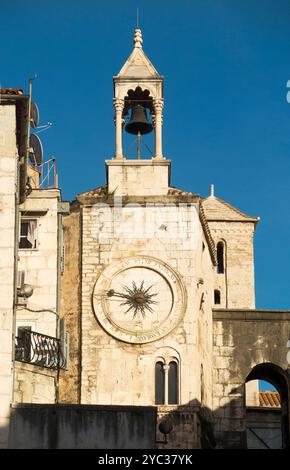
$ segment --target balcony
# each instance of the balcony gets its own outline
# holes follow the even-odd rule
[[[24,328],[18,329],[18,335],[15,339],[15,360],[51,369],[67,369],[67,349],[66,344],[62,344],[61,340],[56,338],[38,333]]]

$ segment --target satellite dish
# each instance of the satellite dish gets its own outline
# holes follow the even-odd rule
[[[42,144],[39,138],[36,134],[31,134],[30,137],[30,149],[29,153],[30,159],[32,163],[33,164],[37,166],[41,165],[43,160],[43,149]]]
[[[30,121],[31,125],[33,128],[37,128],[39,125],[39,111],[37,106],[36,103],[32,102],[31,105],[31,110]]]

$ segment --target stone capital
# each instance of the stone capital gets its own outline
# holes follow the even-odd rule
[[[163,99],[155,99],[154,98],[153,103],[155,114],[161,114],[163,109],[163,105],[164,105]]]
[[[114,107],[116,112],[122,112],[124,108],[124,100],[119,98],[114,98],[113,103],[114,103]]]

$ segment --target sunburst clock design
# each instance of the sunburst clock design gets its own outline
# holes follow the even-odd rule
[[[133,312],[133,320],[139,312],[144,319],[147,312],[154,313],[152,305],[159,303],[152,299],[158,294],[156,293],[150,293],[151,288],[152,290],[153,284],[146,288],[144,286],[144,281],[142,281],[138,287],[134,281],[132,281],[132,287],[123,286],[124,292],[116,292],[113,288],[107,292],[107,297],[116,297],[125,300],[119,305],[122,306],[128,307],[124,314],[131,312]]]

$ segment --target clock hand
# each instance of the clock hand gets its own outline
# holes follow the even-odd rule
[[[145,289],[144,286],[144,281],[145,280],[141,281],[139,288],[133,280],[132,282],[132,287],[123,286],[125,293],[116,292],[114,289],[107,291],[107,297],[115,297],[125,300],[119,306],[124,306],[128,309],[123,313],[126,314],[129,312],[133,312],[133,318],[135,318],[138,313],[142,313],[141,314],[144,319],[146,316],[146,311],[154,313],[152,306],[158,302],[152,299],[158,294],[154,293],[150,294],[150,289],[154,286],[151,285]]]
[[[118,297],[124,299],[128,299],[131,297],[127,294],[121,293],[114,291],[114,289],[109,289],[111,290],[107,291],[107,297]]]

